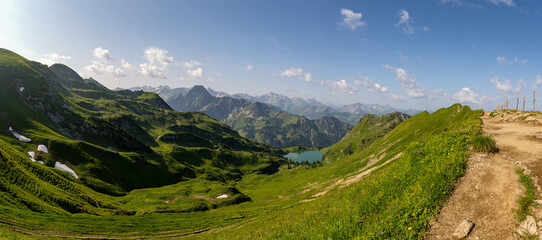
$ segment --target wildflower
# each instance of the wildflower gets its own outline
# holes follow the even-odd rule
[[[408,226],[408,230],[411,230],[413,228],[409,227]]]

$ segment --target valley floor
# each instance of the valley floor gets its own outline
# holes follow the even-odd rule
[[[467,239],[517,239],[516,228],[519,223],[516,219],[515,211],[518,207],[517,201],[524,191],[516,171],[519,166],[524,169],[526,173],[533,177],[535,187],[540,192],[540,183],[535,180],[542,177],[542,115],[529,116],[530,114],[510,111],[503,114],[498,113],[492,116],[488,112],[482,117],[483,123],[482,128],[484,133],[494,136],[499,152],[495,154],[475,153],[468,160],[469,166],[465,174],[460,180],[451,196],[444,205],[440,213],[436,218],[427,237],[431,239],[448,239],[463,220],[467,219],[473,222],[475,226]],[[535,211],[537,220],[542,220],[542,211],[539,206]],[[542,199],[542,195],[537,195],[537,199]]]

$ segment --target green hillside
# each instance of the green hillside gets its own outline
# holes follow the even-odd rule
[[[456,179],[464,173],[472,139],[480,134],[481,112],[457,104],[431,113],[423,112],[410,118],[398,113],[364,118],[339,142],[323,150],[326,161],[314,165],[295,164],[280,157],[284,152],[246,139],[227,126],[201,113],[174,112],[155,94],[127,91],[111,91],[91,80],[78,78],[64,66],[48,67],[25,59],[7,50],[0,50],[0,101],[0,123],[4,130],[0,131],[0,239],[68,238],[83,239],[163,239],[172,238],[219,239],[420,239],[451,190]],[[59,162],[65,164],[77,173],[78,179],[64,171],[54,168]],[[33,140],[28,142],[18,141],[8,127]],[[47,145],[48,153],[36,151],[39,144]],[[36,162],[31,161],[28,151],[34,151]]]
[[[77,214],[61,214],[51,211],[41,213],[20,207],[6,205],[0,208],[0,224],[4,229],[0,236],[13,237],[36,235],[76,238],[172,238],[187,237],[200,239],[261,238],[285,238],[290,239],[309,238],[355,239],[394,238],[421,238],[429,220],[433,217],[442,201],[452,189],[454,180],[463,173],[470,137],[479,133],[480,125],[479,112],[457,105],[429,114],[425,112],[408,119],[386,135],[359,151],[355,151],[349,156],[319,167],[301,166],[289,167],[285,165],[273,175],[248,174],[231,187],[214,183],[204,179],[195,179],[164,187],[135,190],[123,197],[114,197],[96,193],[96,198],[111,205],[121,216],[102,212],[97,215]],[[250,197],[249,202],[233,205],[229,201],[212,199],[223,193],[236,196],[237,202]],[[19,202],[18,197],[12,197],[14,202]]]
[[[254,172],[273,173],[280,165],[282,151],[246,139],[228,127],[201,113],[175,112],[155,93],[124,91],[111,91],[91,79],[84,79],[66,66],[57,64],[50,67],[26,59],[8,50],[0,49],[0,127],[0,139],[23,154],[29,151],[37,152],[36,159],[44,162],[45,166],[52,167],[58,162],[65,164],[79,175],[79,182],[99,192],[117,196],[123,195],[136,188],[157,187],[197,178],[226,183],[240,179],[243,175]],[[23,143],[16,140],[8,128],[31,139],[31,143]],[[44,144],[49,150],[48,155],[36,151],[38,144]]]
[[[323,150],[326,157],[323,161],[334,161],[360,151],[367,147],[373,142],[379,138],[382,137],[392,130],[398,125],[410,117],[410,116],[396,112],[383,115],[376,115],[368,114],[358,121],[355,127],[349,130],[347,134],[341,139],[341,141]]]

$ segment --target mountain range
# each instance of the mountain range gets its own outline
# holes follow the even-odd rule
[[[166,98],[166,102],[175,110],[180,111],[191,111],[202,112],[219,121],[231,127],[245,137],[276,147],[310,146],[317,147],[326,147],[339,141],[352,126],[342,122],[336,118],[327,116],[315,120],[311,120],[304,117],[289,113],[271,105],[265,103],[257,102],[252,103],[244,99],[239,99],[228,96],[217,97],[213,96],[202,86],[194,86],[183,95],[180,90],[174,97]]]
[[[290,97],[272,92],[264,95],[254,96],[245,93],[231,94],[207,88],[208,93],[215,97],[229,97],[237,99],[243,99],[252,103],[259,102],[269,104],[282,110],[296,115],[303,116],[311,120],[315,120],[326,116],[335,117],[343,122],[354,126],[365,114],[374,114],[378,115],[396,112],[401,112],[412,116],[422,111],[410,109],[400,109],[394,108],[388,105],[372,104],[364,104],[360,103],[348,104],[337,107],[333,107],[325,104],[313,98],[309,99],[304,99],[297,97]],[[129,88],[132,90],[142,90],[148,92],[153,92],[158,94],[167,102],[169,98],[174,97],[179,94],[185,95],[192,88],[172,88],[162,85],[157,87],[146,86]]]

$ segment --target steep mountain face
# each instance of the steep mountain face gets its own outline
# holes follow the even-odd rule
[[[170,106],[176,110],[181,111],[195,111],[202,112],[216,119],[238,131],[242,136],[277,147],[304,146],[311,146],[326,147],[338,141],[349,130],[349,125],[344,123],[333,117],[327,117],[315,120],[311,120],[304,117],[300,117],[264,103],[257,102],[253,103],[247,101],[243,99],[238,99],[230,97],[214,97],[202,86],[196,86],[187,92],[186,97],[180,94],[167,100]]]
[[[273,173],[280,165],[282,152],[265,145],[253,142],[241,136],[234,130],[202,113],[176,112],[155,93],[127,90],[111,91],[92,79],[84,79],[67,66],[59,64],[48,66],[28,60],[8,50],[0,49],[0,128],[0,139],[8,146],[3,150],[14,148],[21,152],[35,151],[38,145],[45,145],[50,151],[46,154],[35,154],[36,160],[42,161],[47,168],[63,163],[75,171],[84,185],[97,191],[113,195],[122,195],[133,188],[156,187],[196,178],[226,182],[240,179],[243,175],[255,172]],[[195,103],[204,103],[209,96],[201,96],[194,93],[191,97]],[[16,141],[14,132],[31,140],[26,142]]]
[[[186,111],[199,111],[208,105],[212,102],[214,102],[215,98],[208,93],[206,89],[202,86],[198,85],[199,86],[195,86],[184,96],[185,102]],[[177,95],[178,98],[181,95]]]
[[[232,112],[230,116],[223,122],[231,126],[242,134],[252,139],[265,142],[274,146],[328,146],[338,141],[349,128],[347,125],[332,117],[326,117],[316,120],[310,120],[306,118],[293,115],[262,103],[255,103]]]

